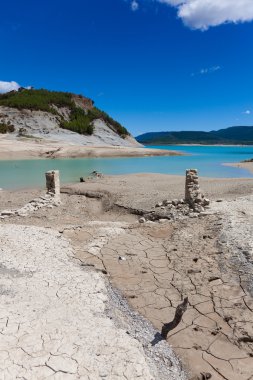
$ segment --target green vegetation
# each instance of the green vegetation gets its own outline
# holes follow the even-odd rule
[[[102,120],[117,133],[124,138],[129,134],[127,130],[121,124],[117,122],[104,112],[95,107],[91,109],[86,112],[82,109],[78,107],[76,107],[71,110],[70,119],[69,121],[61,121],[61,127],[81,134],[87,134],[91,135],[93,133],[94,129],[93,125],[93,121],[98,119]]]
[[[64,121],[66,120],[61,121],[61,125],[60,123],[61,128],[67,129],[80,134],[85,134],[92,135],[94,130],[94,128],[92,122],[94,119],[90,116],[90,112],[89,110],[86,114],[83,109],[76,107],[71,110],[70,119],[69,121]]]
[[[95,107],[88,112],[88,114],[90,114],[94,121],[96,119],[100,119],[102,120],[118,134],[122,137],[124,138],[129,135],[129,133],[126,128],[122,126],[119,122],[116,121],[103,111],[102,111]]]
[[[34,89],[20,89],[18,92],[14,91],[4,94],[0,94],[0,106],[13,107],[21,110],[25,109],[34,110],[39,110],[51,113],[60,116],[61,120],[60,125],[63,128],[82,134],[92,134],[94,130],[93,123],[94,120],[99,119],[103,120],[109,127],[123,138],[129,135],[128,130],[119,123],[113,119],[106,113],[95,107],[86,110],[80,107],[77,107],[73,99],[73,95],[71,93],[51,91],[43,89],[36,90]],[[70,121],[64,120],[62,116],[57,111],[56,107],[66,107],[70,109]]]
[[[15,129],[14,126],[8,123],[9,124],[1,123],[0,124],[0,133],[2,134],[14,132]]]
[[[253,157],[252,159],[244,160],[241,162],[249,163],[253,162]]]
[[[207,132],[201,131],[161,132],[156,132],[146,133],[137,137],[136,136],[137,141],[143,144],[157,145],[161,145],[186,144],[208,144],[212,145],[217,144],[234,144],[253,145],[253,126],[236,126],[230,128]]]
[[[0,95],[0,105],[10,107],[21,109],[39,110],[49,112],[57,115],[57,111],[54,109],[53,105],[60,107],[68,107],[72,109],[75,106],[70,93],[50,91],[43,89],[37,90],[31,89],[28,90],[24,89],[18,92],[14,91]]]

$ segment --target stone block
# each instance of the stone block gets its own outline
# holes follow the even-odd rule
[[[50,193],[56,195],[60,195],[60,186],[59,171],[57,170],[53,170],[45,173],[46,179],[46,183],[47,193]]]

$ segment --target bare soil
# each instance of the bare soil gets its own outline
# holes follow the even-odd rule
[[[210,215],[160,223],[148,222],[144,224],[139,224],[137,211],[154,209],[156,203],[166,199],[181,198],[184,192],[184,178],[177,176],[143,175],[106,177],[81,184],[63,187],[62,206],[51,209],[41,209],[25,218],[17,217],[5,219],[0,223],[10,223],[32,225],[54,228],[71,241],[76,257],[84,267],[103,273],[114,287],[120,290],[131,307],[152,323],[157,331],[148,344],[150,350],[155,349],[164,343],[159,332],[164,324],[173,320],[176,308],[187,295],[189,299],[189,305],[179,325],[169,332],[167,340],[182,360],[184,367],[189,372],[189,378],[204,379],[203,374],[210,373],[213,380],[253,380],[253,297],[252,287],[253,265],[253,245],[252,180],[230,180],[200,179],[201,188],[211,200]],[[31,198],[38,195],[38,191],[25,191],[23,192],[0,192],[1,208],[22,205]]]

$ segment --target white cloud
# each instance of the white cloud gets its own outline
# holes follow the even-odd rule
[[[2,81],[0,81],[0,93],[4,93],[14,90],[18,91],[16,90],[18,90],[20,86],[17,82],[13,81],[8,82]]]
[[[217,65],[218,66],[212,66],[208,68],[202,68],[199,72],[195,73],[192,73],[191,76],[199,75],[199,74],[201,75],[210,74],[215,72],[221,70],[221,66]]]
[[[131,7],[132,11],[137,11],[139,8],[139,3],[135,0],[133,0],[131,3]]]
[[[178,11],[178,16],[183,20],[184,24],[194,29],[206,30],[212,26],[217,26],[226,23],[231,23],[248,22],[253,20],[253,0],[156,0],[156,1],[176,7]]]
[[[246,115],[250,115],[251,113],[251,111],[249,110],[245,110],[247,111],[241,112]]]

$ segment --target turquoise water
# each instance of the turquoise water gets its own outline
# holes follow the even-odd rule
[[[78,182],[81,176],[85,176],[94,170],[100,171],[105,174],[119,174],[145,172],[172,174],[183,175],[186,168],[198,168],[200,176],[213,177],[236,178],[253,178],[253,175],[247,171],[237,168],[223,166],[222,163],[227,162],[238,162],[246,159],[253,158],[253,146],[242,147],[234,146],[156,146],[152,148],[166,149],[180,151],[188,154],[187,156],[163,157],[123,158],[99,158],[36,160],[22,160],[0,161],[0,188],[7,189],[11,189],[44,186],[44,175],[45,171],[58,168],[61,172],[61,183],[74,182]]]

